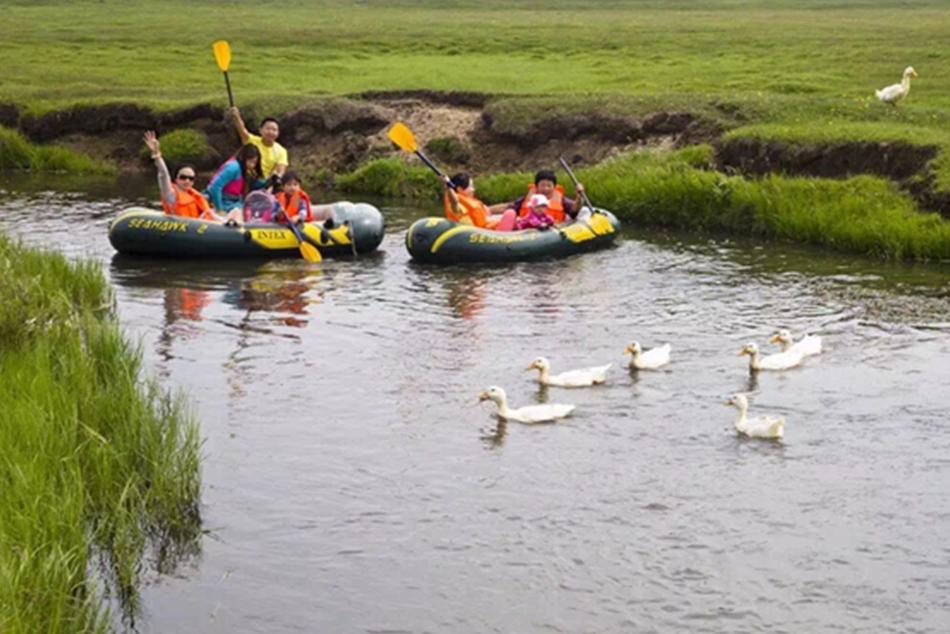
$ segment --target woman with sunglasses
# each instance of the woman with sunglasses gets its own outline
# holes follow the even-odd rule
[[[178,167],[173,182],[160,150],[160,143],[154,131],[147,131],[144,136],[144,141],[149,150],[156,166],[162,204],[165,214],[209,220],[220,220],[212,210],[206,198],[194,188],[196,173],[195,167],[189,164],[184,164]]]

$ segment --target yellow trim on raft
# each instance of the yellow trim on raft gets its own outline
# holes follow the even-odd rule
[[[249,227],[247,230],[255,242],[264,248],[272,250],[292,249],[298,247],[297,239],[289,228],[282,227],[254,228]],[[315,226],[311,224],[304,224],[302,231],[309,239],[319,247],[329,247],[337,244],[344,245],[351,244],[347,229],[343,225],[327,231],[330,239],[324,239],[324,234]]]
[[[467,225],[459,225],[442,233],[434,242],[430,250],[431,253],[435,254],[445,241],[457,234],[463,232],[470,232],[474,231],[474,227]]]

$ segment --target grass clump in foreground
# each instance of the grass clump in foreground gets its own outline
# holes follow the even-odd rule
[[[0,126],[0,169],[8,169],[38,171],[53,171],[77,173],[113,173],[116,168],[105,162],[96,160],[63,147],[53,146],[38,146],[31,143],[20,133]]]
[[[885,179],[864,176],[843,180],[789,177],[774,175],[759,180],[727,175],[712,170],[712,147],[697,146],[670,153],[639,152],[616,158],[577,173],[595,204],[613,211],[624,221],[635,226],[663,227],[713,233],[727,233],[818,245],[839,251],[858,253],[885,258],[917,260],[950,260],[950,223],[938,215],[920,212],[911,198]],[[339,180],[349,188],[387,195],[407,194],[434,201],[439,200],[441,185],[429,170],[390,159],[376,161]],[[523,172],[476,177],[479,197],[489,203],[513,200],[523,194],[534,174]],[[569,196],[573,189],[566,173],[558,174]]]
[[[179,399],[170,397],[151,382],[142,383],[140,355],[122,336],[111,314],[111,293],[98,267],[87,262],[69,263],[62,256],[28,250],[0,236],[0,395],[4,409],[0,432],[0,583],[0,630],[6,634],[33,632],[97,632],[110,630],[113,621],[101,603],[105,591],[116,595],[127,612],[134,615],[139,578],[146,550],[152,547],[160,569],[171,567],[181,550],[196,549],[200,533],[199,500],[199,442],[197,428]],[[93,569],[102,573],[91,579]]]

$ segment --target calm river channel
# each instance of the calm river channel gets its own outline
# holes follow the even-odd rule
[[[401,240],[409,223],[424,213],[382,203],[388,234],[376,255],[336,261],[173,261],[118,257],[107,240],[107,222],[125,206],[157,201],[155,181],[72,185],[9,178],[0,183],[0,229],[33,244],[98,260],[115,287],[121,324],[143,346],[147,369],[165,386],[188,393],[200,421],[204,443],[203,516],[206,533],[199,555],[181,563],[172,576],[149,573],[134,631],[145,633],[426,632],[950,632],[950,265],[890,264],[793,247],[645,232],[629,226],[617,248],[560,261],[503,266],[432,268],[412,264]],[[765,341],[779,327],[822,334],[826,351],[795,370],[750,378],[741,344]],[[544,401],[577,404],[575,416],[557,425],[500,424],[477,393],[492,384],[505,387],[514,406]],[[538,355],[549,356],[554,371],[614,362],[607,385],[580,390],[540,389],[524,368]],[[787,417],[785,443],[739,440],[732,427],[736,411],[722,403],[735,391],[751,392],[751,411]],[[622,352],[633,338],[646,346],[671,342],[674,362],[664,371],[630,374]]]

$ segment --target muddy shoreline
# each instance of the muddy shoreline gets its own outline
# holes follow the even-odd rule
[[[725,124],[693,113],[677,111],[657,112],[641,117],[598,112],[558,113],[541,117],[515,132],[498,125],[488,106],[495,97],[479,93],[411,90],[388,92],[372,92],[311,102],[285,113],[244,111],[247,126],[253,130],[260,117],[277,115],[281,122],[281,141],[289,150],[294,168],[324,186],[332,185],[333,174],[349,171],[370,160],[399,155],[384,134],[390,123],[401,119],[413,129],[422,147],[446,169],[487,173],[552,167],[560,154],[577,166],[593,165],[618,154],[644,148],[665,150],[703,143],[714,145],[716,169],[753,177],[776,173],[834,178],[871,174],[891,179],[912,195],[921,207],[950,217],[950,193],[936,190],[930,165],[939,151],[936,146],[904,143],[868,142],[803,145],[748,138],[723,139]],[[189,158],[204,170],[211,170],[235,149],[238,137],[225,121],[223,108],[208,103],[162,113],[129,102],[94,106],[78,106],[37,116],[21,113],[14,104],[0,104],[0,125],[18,129],[33,142],[58,144],[115,163],[120,171],[132,172],[152,169],[141,153],[141,133],[153,128],[163,134],[182,128],[198,131],[207,141],[207,151]]]

